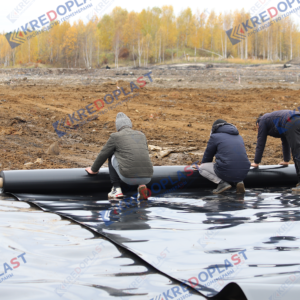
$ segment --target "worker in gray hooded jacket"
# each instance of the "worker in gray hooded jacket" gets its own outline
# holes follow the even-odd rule
[[[132,121],[123,113],[121,112],[117,114],[116,121],[116,126],[117,132],[110,135],[109,139],[102,149],[95,161],[92,167],[86,168],[86,171],[90,174],[97,174],[100,168],[108,158],[109,173],[113,187],[111,191],[108,195],[109,198],[123,198],[123,195],[120,184],[122,181],[129,185],[138,185],[138,199],[148,199],[148,191],[146,186],[151,180],[153,173],[153,167],[150,159],[149,154],[146,136],[141,132],[132,129]]]

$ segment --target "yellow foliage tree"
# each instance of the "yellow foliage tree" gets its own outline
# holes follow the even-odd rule
[[[187,59],[190,55],[197,61],[197,55],[223,58],[234,57],[245,59],[266,59],[272,61],[288,60],[300,56],[300,32],[298,27],[292,19],[287,17],[267,28],[253,34],[247,35],[247,29],[244,25],[251,15],[243,9],[227,13],[218,13],[206,10],[193,12],[190,8],[181,11],[176,18],[172,5],[145,9],[140,12],[128,12],[120,7],[115,7],[111,13],[99,18],[95,16],[86,23],[81,20],[72,24],[66,22],[53,26],[50,30],[29,39],[14,49],[10,47],[4,33],[0,35],[0,65],[5,68],[22,64],[31,64],[41,62],[49,66],[74,67],[98,67],[102,64],[114,61],[116,67],[118,67],[120,54],[135,66],[144,64],[164,62],[169,59],[174,60],[175,55]],[[240,28],[246,36],[238,43],[233,46],[225,32],[232,28]]]

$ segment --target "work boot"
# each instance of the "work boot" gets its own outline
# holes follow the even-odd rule
[[[299,181],[296,185],[296,187],[292,188],[292,191],[295,192],[300,192],[300,183]]]
[[[147,200],[148,198],[148,191],[146,185],[139,185],[138,189],[138,193],[137,200]]]
[[[221,179],[220,183],[219,183],[217,188],[213,190],[214,195],[215,194],[218,194],[223,192],[231,188],[232,186],[228,183],[222,180]]]
[[[118,188],[113,187],[111,191],[108,195],[108,199],[114,199],[123,198],[124,196],[122,192],[121,188],[118,187]]]
[[[300,192],[300,183],[299,183],[295,186],[297,187],[292,188],[292,191],[295,192]]]
[[[240,193],[245,193],[245,187],[243,181],[239,182],[238,182],[236,186],[236,193],[242,194]]]

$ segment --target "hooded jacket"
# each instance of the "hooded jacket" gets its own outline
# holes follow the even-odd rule
[[[149,154],[146,136],[142,132],[134,130],[128,127],[124,127],[117,132],[111,134],[109,139],[102,149],[91,168],[93,172],[97,172],[106,160],[114,154],[119,164],[119,170],[122,175],[126,178],[151,178],[153,174],[153,168],[152,163],[150,159]]]
[[[287,110],[282,110],[278,111],[275,111],[271,113],[268,113],[259,118],[259,125],[256,150],[254,162],[258,165],[261,161],[263,154],[268,135],[277,138],[281,138],[284,161],[289,163],[290,159],[290,147],[288,142],[284,134],[288,129],[288,125],[292,118],[296,117],[300,117],[300,113],[295,111]]]
[[[223,123],[212,126],[211,136],[209,140],[201,163],[205,163],[212,162],[215,155],[216,161],[214,168],[216,175],[223,180],[227,182],[239,182],[244,180],[247,174],[250,169],[250,162],[247,155],[243,139],[239,134],[238,130],[234,125],[227,123]]]

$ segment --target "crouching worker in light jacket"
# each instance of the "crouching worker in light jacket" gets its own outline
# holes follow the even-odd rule
[[[86,171],[90,174],[97,174],[100,168],[108,158],[109,171],[111,182],[113,186],[111,191],[108,195],[109,198],[123,198],[123,195],[120,184],[122,181],[129,185],[138,185],[138,200],[148,199],[148,191],[146,186],[151,180],[153,173],[153,167],[150,159],[149,154],[146,136],[142,132],[133,130],[131,121],[125,114],[121,112],[117,114],[116,121],[116,126],[117,132],[112,134],[96,159],[92,167],[86,168]]]
[[[234,185],[236,185],[237,193],[244,193],[245,189],[243,181],[245,178],[250,168],[250,162],[247,156],[243,139],[239,134],[238,130],[234,125],[227,123],[225,120],[219,119],[213,124],[210,138],[201,163],[197,168],[202,176],[217,184],[218,184],[217,188],[212,192],[216,194],[223,192],[229,189]],[[216,158],[216,162],[212,163],[214,155]]]

